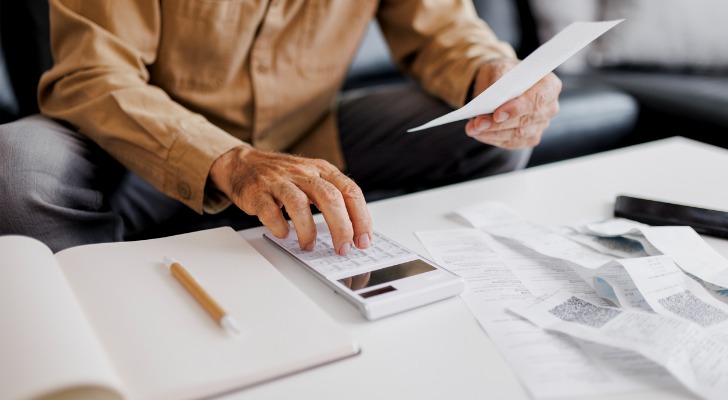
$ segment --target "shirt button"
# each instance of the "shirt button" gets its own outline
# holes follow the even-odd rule
[[[181,198],[185,200],[189,200],[191,197],[191,191],[189,187],[186,183],[183,182],[178,185],[178,192]]]
[[[270,62],[267,60],[260,60],[257,67],[258,72],[262,73],[266,73],[269,71],[270,67]]]

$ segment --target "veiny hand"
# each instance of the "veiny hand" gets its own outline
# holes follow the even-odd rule
[[[522,95],[503,104],[491,114],[483,115],[471,119],[466,126],[466,133],[481,142],[507,149],[516,149],[537,146],[540,142],[542,134],[548,126],[550,119],[558,113],[559,109],[558,97],[561,91],[562,84],[559,78],[551,72]],[[512,59],[496,59],[488,62],[479,69],[474,85],[473,96],[477,96],[520,61]]]
[[[281,206],[285,208],[292,221],[298,237],[301,249],[310,251],[315,247],[316,230],[310,208],[311,203],[315,204],[322,213],[331,233],[334,247],[339,255],[345,255],[350,251],[352,242],[360,249],[369,247],[372,240],[372,222],[361,189],[335,167],[324,160],[303,158],[285,154],[261,151],[248,146],[239,146],[224,154],[213,163],[210,173],[211,182],[228,197],[232,202],[249,215],[255,215],[278,238],[287,237],[289,226],[282,213]]]

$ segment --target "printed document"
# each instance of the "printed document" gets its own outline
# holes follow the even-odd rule
[[[587,239],[586,237],[606,239],[626,239],[639,241],[644,247],[645,251],[651,255],[665,254],[674,260],[683,271],[699,279],[714,292],[721,293],[725,299],[728,292],[724,289],[728,288],[728,260],[706,243],[690,226],[663,226],[653,227],[623,219],[611,219],[570,227],[572,230],[581,234],[582,238],[580,242],[596,249],[590,242],[598,239]],[[574,238],[579,234],[573,234]]]
[[[522,245],[532,249],[544,255],[565,260],[588,269],[597,269],[610,262],[614,257],[603,254],[566,238],[557,232],[542,226],[527,221],[503,204],[494,202],[483,202],[457,210],[456,214],[463,218],[474,227],[482,229],[495,236],[512,240]]]
[[[508,306],[540,294],[561,290],[577,293],[596,302],[600,301],[594,290],[567,266],[522,247],[515,250],[496,241],[489,235],[479,230],[467,229],[416,232],[417,236],[437,262],[465,279],[467,283],[465,291],[461,296],[506,360],[510,364],[533,397],[541,399],[552,398],[577,397],[669,386],[676,384],[668,372],[653,362],[631,351],[608,347],[548,332],[506,311]]]
[[[619,260],[620,264],[624,267],[646,302],[650,305],[651,309],[658,314],[675,317],[698,325],[705,329],[716,339],[728,344],[728,305],[718,300],[709,294],[704,287],[683,272],[670,257],[664,256]]]
[[[632,310],[599,306],[565,292],[558,292],[542,296],[525,305],[514,305],[509,308],[544,329],[563,333],[573,337],[617,348],[632,350],[664,366],[673,376],[699,396],[709,399],[724,399],[728,389],[728,345],[714,338],[709,332],[698,325],[678,318]]]
[[[609,381],[608,390],[622,391],[640,384],[659,388],[677,382],[703,398],[718,398],[728,387],[728,305],[716,293],[722,292],[714,284],[727,278],[728,262],[689,227],[653,227],[631,221],[615,219],[571,226],[558,231],[526,221],[502,203],[486,202],[459,209],[455,213],[477,229],[418,232],[418,237],[438,262],[462,276],[468,283],[462,297],[500,351],[535,397],[588,395],[592,389],[603,394],[602,384]],[[566,336],[558,336],[559,344],[570,360],[563,365],[552,352],[556,338],[528,327],[504,309],[513,311],[540,327]],[[571,370],[574,365],[586,376],[601,376],[600,380],[590,380]],[[539,380],[558,370],[560,379]],[[581,357],[592,360],[591,364],[582,362]],[[615,364],[615,353],[623,361]]]

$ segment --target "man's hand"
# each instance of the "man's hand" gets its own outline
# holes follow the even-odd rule
[[[557,114],[559,110],[558,98],[563,84],[555,74],[550,73],[522,95],[503,104],[491,114],[483,115],[471,119],[466,126],[466,133],[481,142],[507,149],[516,149],[536,146],[540,142],[542,134],[549,124],[550,119]],[[496,59],[488,62],[482,66],[476,76],[473,91],[473,97],[478,95],[519,62],[512,59]]]
[[[278,238],[287,237],[289,226],[281,211],[281,206],[285,208],[294,225],[301,249],[313,250],[316,238],[316,230],[310,208],[311,203],[315,204],[322,213],[331,233],[334,247],[339,255],[345,255],[350,251],[352,242],[360,249],[369,248],[372,238],[372,222],[361,189],[335,167],[324,160],[310,159],[284,154],[261,151],[248,146],[240,146],[229,151],[216,160],[211,167],[210,178],[213,184],[226,195],[232,202],[249,215],[255,215]]]

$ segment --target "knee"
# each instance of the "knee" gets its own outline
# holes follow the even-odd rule
[[[466,153],[460,155],[456,162],[457,166],[454,170],[459,171],[461,180],[467,180],[486,177],[510,172],[526,168],[532,152],[530,148],[525,149],[509,150],[479,143],[477,147]]]
[[[3,207],[5,215],[22,215],[23,209],[27,202],[28,192],[33,183],[31,173],[42,171],[45,158],[35,156],[37,131],[35,119],[31,117],[6,124],[0,125],[0,176],[0,203]]]
[[[51,160],[57,148],[58,143],[50,132],[55,131],[67,129],[39,115],[35,115],[6,124],[0,125],[0,162],[4,172],[17,172],[30,165],[37,165]],[[3,178],[10,174],[4,173]]]
[[[437,151],[443,163],[453,162],[458,166],[454,169],[461,172],[467,179],[483,177],[520,170],[526,167],[532,153],[533,148],[508,149],[484,143],[466,135],[463,122],[458,124],[452,124],[442,129],[443,135],[449,140],[442,140],[437,147]]]
[[[502,165],[503,170],[497,173],[509,172],[522,169],[526,167],[530,159],[531,155],[533,151],[533,148],[523,148],[525,149],[509,150],[499,149],[504,153],[502,157],[504,161]]]
[[[8,218],[32,218],[34,204],[41,203],[51,204],[59,202],[51,198],[55,194],[64,192],[63,188],[68,183],[63,178],[72,174],[66,161],[71,159],[69,145],[73,141],[71,136],[65,137],[58,132],[69,131],[64,127],[40,116],[33,116],[0,126],[0,204],[7,217],[0,218],[0,224],[5,232]]]
[[[32,146],[27,139],[28,135],[32,130],[27,129],[27,122],[23,120],[19,120],[11,123],[0,125],[0,171],[3,171],[0,175],[0,196],[2,196],[3,204],[8,205],[6,202],[8,196],[14,193],[19,187],[18,183],[23,173],[31,163],[28,153],[32,151]]]
[[[48,134],[48,122],[45,118],[38,116],[32,116],[11,123],[0,125],[0,166],[2,173],[1,179],[5,184],[15,183],[30,171],[43,171],[46,164],[53,164],[53,159],[59,155],[59,147],[52,135]],[[17,185],[4,189],[18,189]]]
[[[526,167],[530,158],[532,152],[531,148],[511,150],[483,145],[488,148],[483,155],[483,164],[481,168],[481,176],[490,176],[514,171],[522,169]]]

